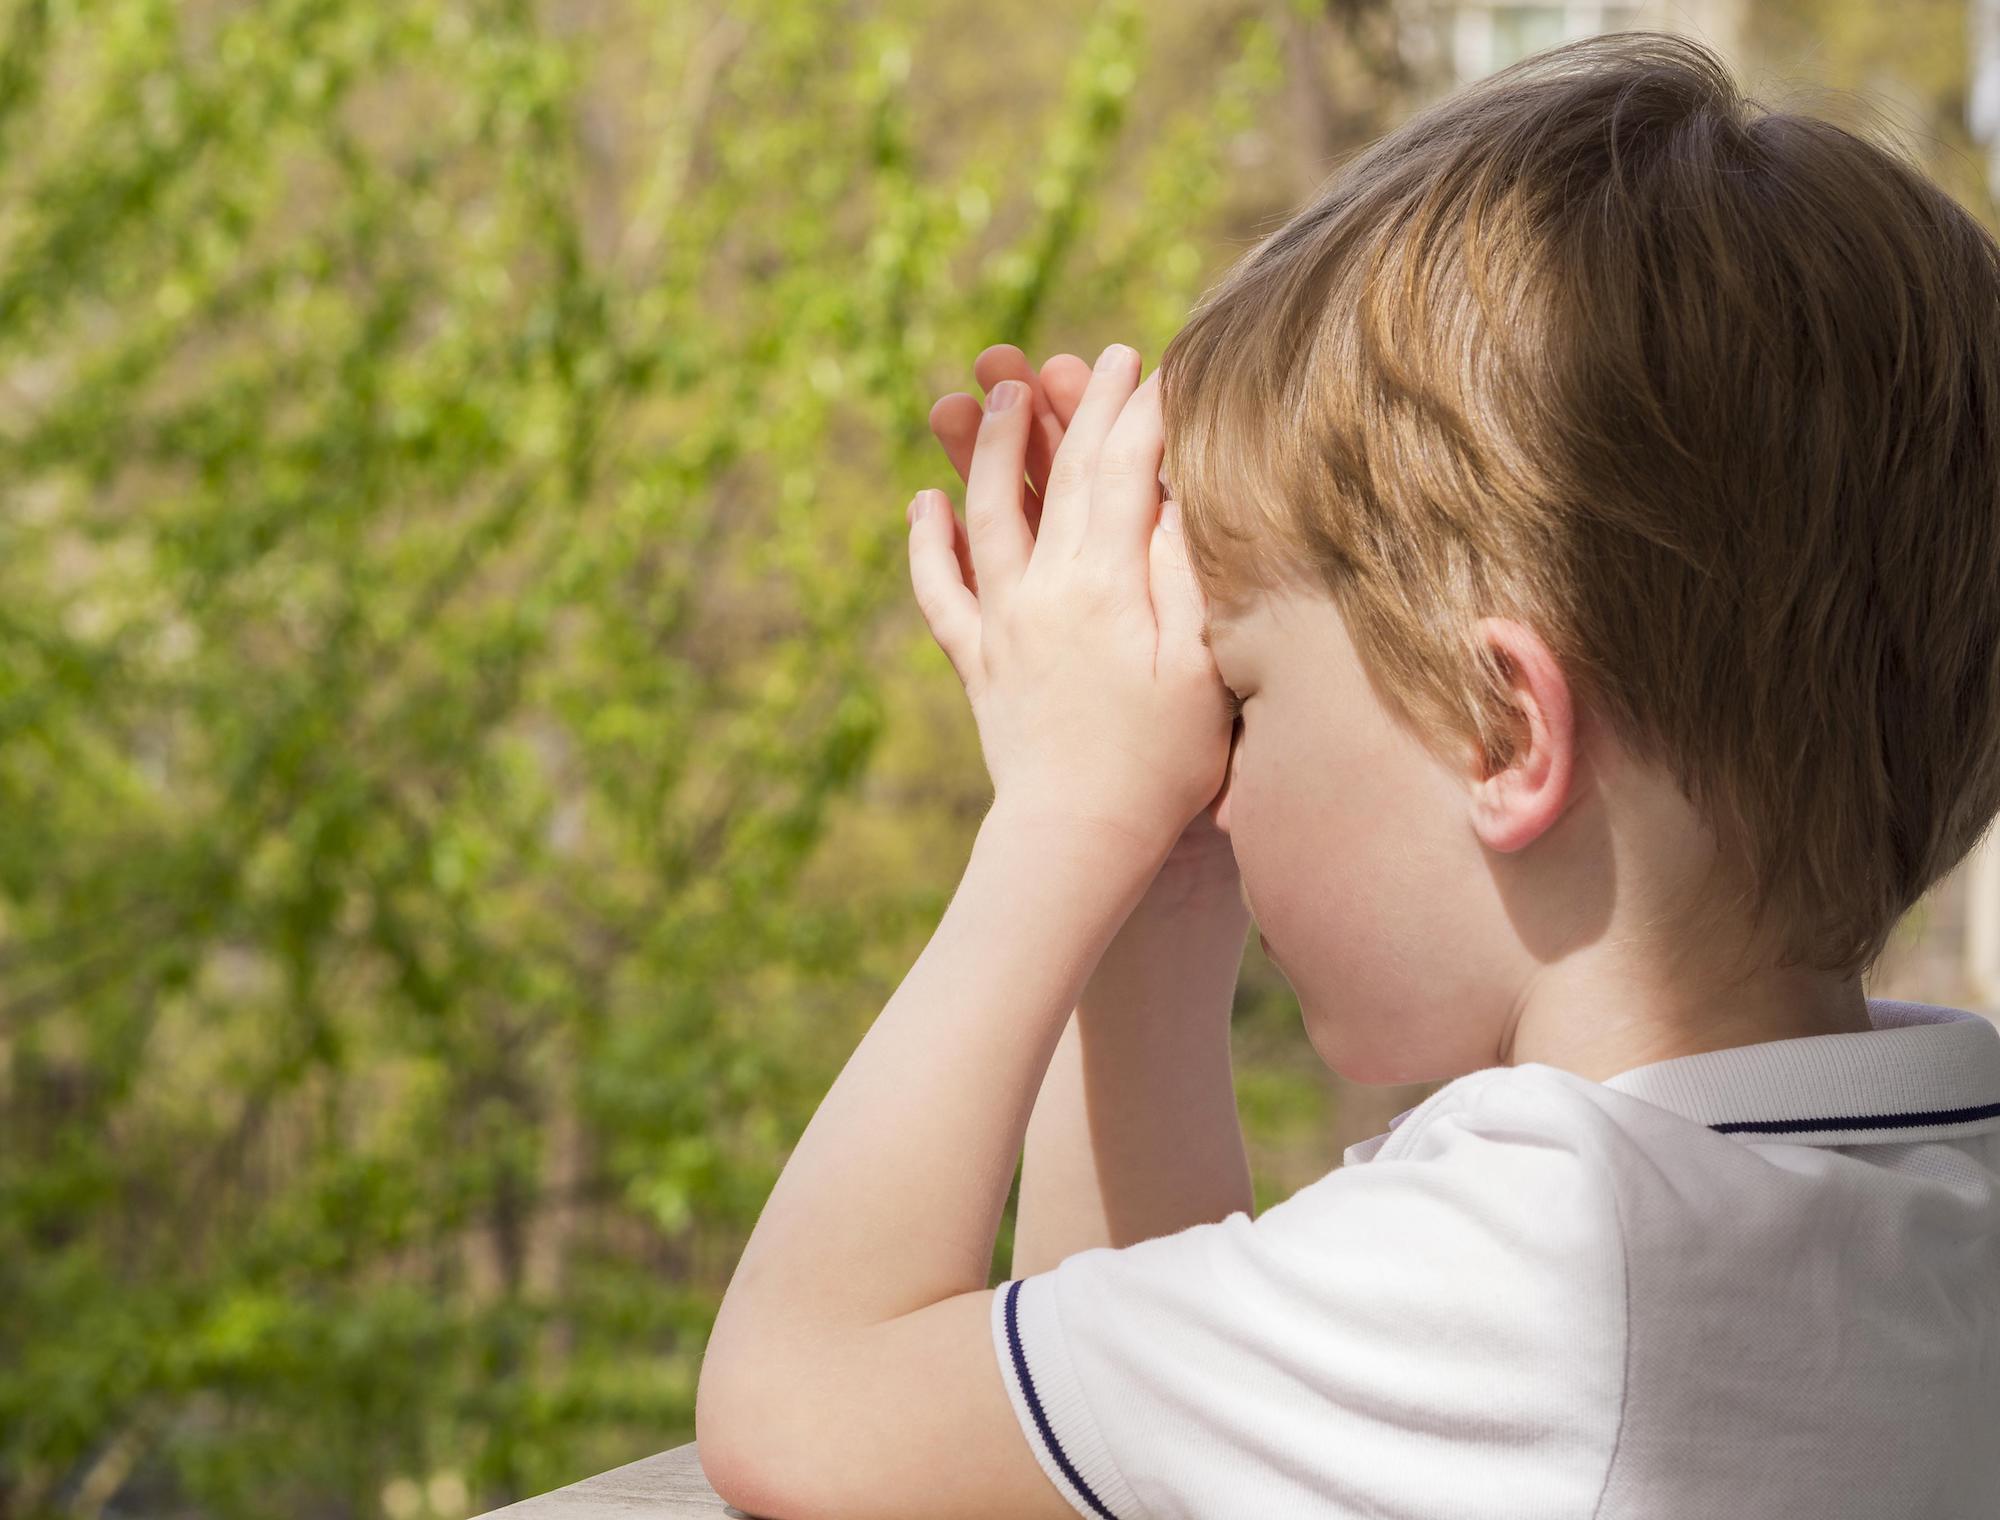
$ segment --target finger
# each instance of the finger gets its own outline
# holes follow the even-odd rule
[[[1086,388],[1091,372],[1089,362],[1075,354],[1059,353],[1046,360],[1040,374],[1041,387],[1061,428],[1067,428]]]
[[[974,398],[962,392],[941,397],[934,405],[929,416],[930,427],[962,481],[968,478],[982,408]],[[954,553],[959,563],[964,583],[976,598],[979,592],[976,571],[971,556],[969,538],[955,511],[952,516]]]
[[[953,539],[953,551],[959,566],[962,582],[976,599],[979,591],[975,566],[972,560],[969,537],[955,510],[950,509],[948,500],[946,506],[950,516]]]
[[[919,492],[912,505],[913,518],[909,535],[910,573],[914,595],[930,632],[964,685],[978,664],[981,621],[978,601],[962,580],[952,546],[955,518],[943,493],[934,490]]]
[[[1030,424],[1027,386],[1009,379],[996,386],[979,430],[967,481],[965,516],[972,557],[981,590],[979,603],[988,612],[1007,604],[1025,571],[1035,544],[1023,514],[1025,444]]]
[[[977,399],[963,392],[954,392],[937,399],[929,413],[929,426],[961,480],[967,480],[983,409]]]
[[[1154,527],[1160,517],[1163,440],[1158,368],[1126,400],[1101,447],[1093,479],[1085,552],[1100,553],[1137,567],[1142,564]]]
[[[1027,472],[1034,495],[1037,520],[1046,492],[1049,473],[1064,431],[1063,424],[1057,420],[1037,379],[1032,383],[1034,394],[1034,412],[1026,462]]]
[[[1090,376],[1083,395],[1072,415],[1051,470],[1039,543],[1056,546],[1065,557],[1080,552],[1085,541],[1099,451],[1138,382],[1139,356],[1129,345],[1113,344],[1104,350]]]
[[[1149,580],[1159,637],[1159,649],[1200,649],[1200,632],[1207,615],[1206,600],[1189,561],[1179,522],[1178,503],[1166,502],[1147,544]]]
[[[1012,344],[994,344],[983,350],[974,362],[974,377],[989,396],[995,386],[1005,379],[1017,379],[1030,387],[1034,408],[1026,459],[1026,471],[1031,489],[1025,508],[1032,529],[1039,523],[1049,468],[1063,432],[1062,424],[1057,421],[1042,390],[1039,377],[1020,349]]]
[[[1038,377],[1022,351],[1016,345],[1003,343],[987,346],[975,359],[973,369],[975,379],[989,395],[996,385],[1006,379],[1016,379],[1035,387]]]

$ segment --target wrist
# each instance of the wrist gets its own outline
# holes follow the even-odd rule
[[[1092,1026],[1216,1024],[1226,1030],[1229,1024],[1251,916],[1238,891],[1177,879],[1162,872],[1107,945],[1078,1001],[1077,1018]]]
[[[1243,894],[1241,876],[1230,837],[1215,826],[1212,814],[1206,810],[1191,820],[1170,849],[1148,893],[1147,908],[1168,913],[1222,918],[1241,926],[1247,924],[1250,910]]]
[[[1151,830],[1108,814],[1092,814],[1056,806],[996,799],[980,824],[979,837],[1027,841],[1033,845],[1088,860],[1107,878],[1133,880],[1141,886],[1154,880],[1175,850],[1175,838],[1163,831]]]
[[[1242,895],[1241,878],[1232,861],[1181,861],[1170,858],[1153,879],[1133,916],[1185,924],[1190,922],[1213,923],[1233,927],[1239,934],[1246,928],[1252,915]]]

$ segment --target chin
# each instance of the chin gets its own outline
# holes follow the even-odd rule
[[[1424,1059],[1422,1055],[1396,1039],[1397,1021],[1391,1018],[1370,1019],[1349,1005],[1335,1018],[1316,1017],[1301,998],[1302,1019],[1309,1041],[1325,1066],[1350,1083],[1367,1086],[1399,1086],[1448,1081],[1478,1069],[1479,1065]],[[1381,1044],[1372,1044],[1352,1038],[1357,1027],[1377,1030],[1388,1038]]]
[[[1393,1079],[1380,1075],[1385,1053],[1352,1048],[1351,1034],[1355,1015],[1350,1007],[1338,1018],[1316,1016],[1301,996],[1300,1002],[1303,1023],[1309,1042],[1325,1066],[1347,1081],[1364,1085],[1380,1085]]]

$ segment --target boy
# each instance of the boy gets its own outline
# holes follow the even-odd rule
[[[935,492],[912,506],[917,601],[970,696],[996,795],[951,908],[801,1137],[741,1259],[708,1344],[697,1408],[702,1464],[720,1494],[751,1514],[807,1517],[1651,1517],[1986,1517],[2000,1514],[2000,1032],[1973,1013],[1863,998],[1860,982],[1901,913],[1970,849],[2000,806],[2000,248],[1963,210],[1895,156],[1820,121],[1753,109],[1712,54],[1685,39],[1628,32],[1553,49],[1460,92],[1377,143],[1230,273],[1142,384],[1137,354],[1114,345],[1080,391],[1071,361],[994,385],[967,461],[965,541]],[[1324,1177],[1254,1219],[1228,1089],[1226,1011],[1247,901],[1325,1062],[1360,1082],[1451,1081]],[[1024,1134],[1029,1142],[1013,1280],[985,1287],[990,1251]],[[963,459],[962,409],[940,408],[938,431]]]

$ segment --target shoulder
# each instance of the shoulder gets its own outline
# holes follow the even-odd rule
[[[1339,1167],[1266,1210],[1241,1236],[1246,1251],[1308,1249],[1317,1260],[1352,1260],[1365,1272],[1400,1257],[1427,1289],[1444,1293],[1457,1280],[1476,1293],[1509,1281],[1547,1280],[1560,1293],[1593,1274],[1606,1292],[1622,1291],[1624,1244],[1617,1177],[1629,1148],[1614,1117],[1595,1102],[1589,1081],[1551,1067],[1482,1070],[1445,1086],[1406,1116],[1367,1159]]]
[[[1603,1478],[1622,1409],[1627,1329],[1623,1237],[1586,1098],[1531,1074],[1525,1083],[1480,1075],[1441,1091],[1407,1118],[1373,1160],[1336,1169],[1254,1218],[1243,1212],[1130,1246],[1080,1251],[1047,1272],[1003,1285],[992,1307],[995,1352],[1018,1423],[1051,1482],[1083,1513],[1174,1515],[1219,1512],[1248,1479],[1271,1489],[1269,1512],[1305,1512],[1331,1492],[1366,1496],[1386,1513],[1458,1512],[1475,1493],[1517,1493],[1526,1515],[1586,1510]],[[1448,1449],[1457,1486],[1422,1499],[1423,1477]]]
[[[1316,1189],[1351,1190],[1371,1184],[1386,1190],[1421,1177],[1439,1175],[1472,1177],[1488,1170],[1502,1176],[1526,1168],[1546,1178],[1571,1172],[1580,1188],[1595,1182],[1608,1187],[1612,1163],[1630,1143],[1621,1132],[1620,1116],[1601,1097],[1619,1098],[1596,1083],[1557,1068],[1536,1065],[1482,1069],[1451,1082],[1394,1121],[1388,1132],[1348,1149],[1348,1163],[1295,1195],[1311,1205],[1324,1196]]]

